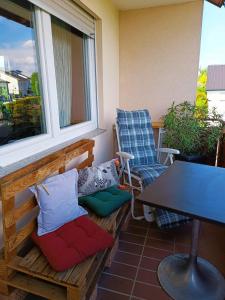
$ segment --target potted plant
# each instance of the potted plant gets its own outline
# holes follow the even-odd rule
[[[199,162],[203,163],[213,156],[215,157],[215,154],[218,141],[223,135],[224,122],[221,118],[221,115],[217,113],[215,109],[208,111],[208,109],[203,107],[199,107],[187,101],[176,105],[172,104],[167,113],[163,118],[165,130],[165,136],[164,143],[169,147],[178,149],[180,152],[178,159],[194,162]]]

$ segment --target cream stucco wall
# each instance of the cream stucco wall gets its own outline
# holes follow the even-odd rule
[[[115,121],[115,117],[116,109],[119,105],[119,12],[110,0],[80,0],[90,11],[96,15],[97,19],[97,66],[99,101],[99,115],[100,127],[108,130],[104,133],[96,138],[95,155],[95,164],[105,161],[111,158],[113,154],[112,126]]]
[[[163,6],[145,9],[125,11],[120,11],[120,108],[133,109],[148,108],[154,121],[157,121],[173,101],[180,102],[187,100],[194,101],[197,78],[199,59],[201,28],[203,4],[201,0],[191,2],[177,5]]]

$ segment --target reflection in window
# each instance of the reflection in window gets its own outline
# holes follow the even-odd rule
[[[52,16],[52,30],[54,54],[57,88],[59,114],[60,128],[62,128],[90,120],[90,101],[88,93],[89,88],[87,87],[88,83],[87,75],[88,73],[88,66],[86,54],[87,46],[87,38],[85,34],[80,32],[71,26]]]
[[[0,145],[11,143],[24,138],[34,136],[45,132],[40,82],[39,78],[40,76],[37,63],[37,54],[35,42],[35,31],[33,19],[34,15],[34,7],[26,1],[17,0],[15,1],[1,0],[0,5],[0,24],[1,28],[0,43]]]

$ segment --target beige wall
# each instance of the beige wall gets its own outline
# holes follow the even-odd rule
[[[98,59],[97,66],[98,79],[99,97],[99,111],[100,127],[106,129],[106,133],[101,135],[96,138],[95,155],[95,162],[96,164],[100,162],[105,161],[111,158],[113,150],[112,128],[115,118],[116,109],[119,105],[119,12],[111,2],[111,0],[80,0],[93,13],[98,17],[97,26],[97,55]]]
[[[193,2],[177,5],[165,6],[120,12],[120,108],[133,109],[148,108],[154,121],[158,120],[165,112],[173,100],[177,102],[181,102],[185,100],[190,100],[194,101],[199,60],[202,13],[203,2],[199,0]]]

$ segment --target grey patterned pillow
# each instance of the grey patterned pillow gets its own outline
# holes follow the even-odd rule
[[[103,190],[111,186],[116,185],[119,183],[119,179],[116,168],[114,160],[113,160],[100,164],[99,166],[95,167],[88,167],[83,169],[79,171],[78,186],[78,196],[83,196],[91,194],[96,192],[100,190]]]

